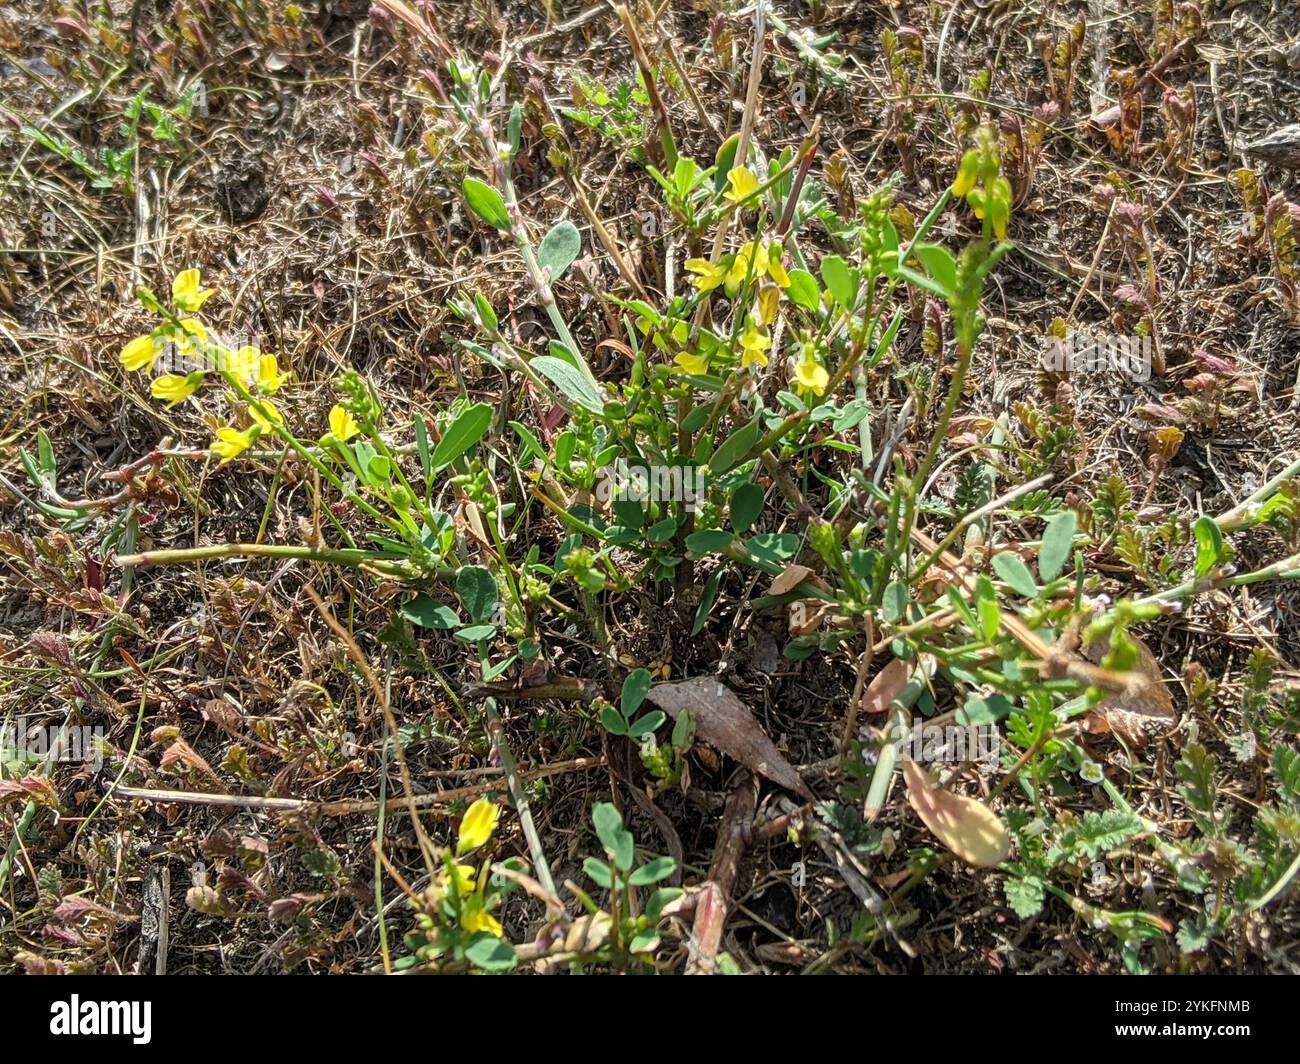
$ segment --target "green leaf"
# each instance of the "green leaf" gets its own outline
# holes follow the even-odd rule
[[[637,713],[649,691],[652,683],[652,677],[649,671],[643,668],[638,668],[629,673],[622,686],[620,701],[620,708],[624,717],[629,720]]]
[[[488,621],[494,616],[499,599],[499,593],[496,578],[488,569],[477,566],[465,566],[458,572],[456,580],[456,592],[473,620],[480,623]]]
[[[981,632],[987,642],[996,641],[1000,626],[1000,616],[995,589],[991,581],[982,574],[977,580],[975,601]]]
[[[506,971],[514,968],[518,962],[514,946],[485,930],[475,935],[465,949],[465,958],[483,971]]]
[[[510,230],[510,222],[508,212],[501,194],[493,187],[475,178],[465,178],[462,184],[462,190],[467,203],[472,212],[485,222],[502,231]]]
[[[745,542],[745,546],[750,555],[758,560],[774,564],[782,563],[795,555],[799,549],[800,537],[793,533],[760,533],[751,537]]]
[[[1184,798],[1193,809],[1206,814],[1213,814],[1216,791],[1214,779],[1215,760],[1199,742],[1190,742],[1185,745],[1182,757],[1175,767],[1176,774],[1181,782],[1180,790]]]
[[[39,466],[46,479],[47,483],[53,488],[56,482],[57,463],[50,439],[44,430],[38,430],[38,456]]]
[[[739,144],[739,132],[730,136],[720,147],[715,157],[715,167],[714,180],[715,192],[720,193],[728,187],[728,173],[737,165],[736,156]]]
[[[512,159],[517,156],[520,145],[522,125],[522,105],[517,101],[512,105],[507,124],[507,140],[510,150],[510,155]]]
[[[572,363],[551,355],[533,357],[528,364],[556,386],[563,395],[589,411],[599,414],[604,414],[604,404],[592,383],[584,373]]]
[[[888,585],[883,593],[882,606],[885,619],[890,623],[896,623],[904,616],[908,600],[908,588],[906,583],[896,579]]]
[[[523,462],[533,457],[540,458],[543,462],[547,462],[547,454],[540,441],[528,428],[517,421],[510,421],[509,426],[514,429],[523,444],[523,453],[519,456]]]
[[[670,541],[677,531],[679,526],[678,518],[673,517],[667,517],[651,526],[645,533],[646,539],[653,543],[660,543]]]
[[[641,866],[631,873],[628,881],[631,886],[638,887],[647,886],[661,881],[671,876],[676,869],[676,863],[671,857],[661,856]]]
[[[1275,746],[1272,758],[1272,765],[1274,773],[1277,778],[1279,788],[1288,799],[1295,802],[1300,802],[1300,753],[1280,742]]]
[[[942,245],[922,243],[914,247],[913,252],[923,265],[929,275],[944,292],[950,296],[957,290],[957,263],[951,252]]]
[[[1049,860],[1055,860],[1065,856],[1074,857],[1081,854],[1091,860],[1099,857],[1115,849],[1131,838],[1144,832],[1144,823],[1136,814],[1115,809],[1087,813],[1078,823],[1063,834],[1059,847],[1060,853],[1049,853]]]
[[[583,863],[584,872],[599,886],[605,889],[611,889],[613,885],[613,874],[609,865],[605,862],[593,857],[587,857]]]
[[[666,719],[666,714],[659,710],[654,710],[647,713],[633,723],[628,732],[629,737],[638,739],[655,731]]]
[[[626,735],[628,731],[627,723],[615,707],[607,704],[601,709],[600,720],[602,725],[608,733],[615,735]]]
[[[1012,701],[1003,695],[995,693],[985,698],[969,698],[958,712],[957,719],[961,727],[993,723],[1007,716],[1014,707]]]
[[[1203,516],[1196,521],[1193,529],[1197,545],[1197,553],[1194,572],[1197,579],[1206,575],[1219,563],[1223,555],[1224,548],[1221,530],[1211,518]]]
[[[596,803],[593,807],[592,818],[597,837],[620,871],[626,872],[630,870],[633,858],[634,843],[631,834],[623,828],[623,820],[617,808],[609,803]]]
[[[681,897],[685,892],[682,888],[670,887],[668,888],[661,888],[651,893],[646,905],[645,914],[651,922],[657,922],[665,906]]]
[[[709,577],[705,583],[695,615],[690,633],[692,637],[698,634],[706,624],[713,604],[716,600],[721,580],[726,570],[725,565],[720,565]]]
[[[816,280],[810,272],[802,269],[793,269],[788,272],[790,283],[786,293],[793,303],[815,313],[820,309],[820,289]]]
[[[485,403],[477,403],[461,413],[447,430],[433,452],[431,460],[435,472],[444,469],[475,446],[488,430],[493,416],[493,408]]]
[[[423,475],[426,485],[432,479],[433,469],[426,423],[422,413],[416,411],[413,421],[415,438]]]
[[[367,482],[374,487],[383,488],[391,478],[392,472],[392,461],[385,455],[373,454],[368,458],[365,468]]]
[[[1034,598],[1038,592],[1037,584],[1030,570],[1016,554],[1009,552],[1002,552],[993,557],[992,564],[999,577],[1018,593],[1028,598]]]
[[[737,488],[731,495],[730,504],[730,516],[733,529],[738,535],[748,531],[761,512],[765,495],[764,491],[758,484],[746,483]]]
[[[732,543],[735,537],[729,532],[721,530],[706,530],[693,533],[686,538],[685,545],[688,550],[696,554],[702,554],[719,553],[726,550]]]
[[[1045,582],[1053,581],[1060,572],[1071,554],[1077,522],[1076,514],[1070,510],[1065,510],[1052,518],[1046,525],[1039,550],[1038,567],[1040,579]]]
[[[461,619],[453,609],[425,594],[420,594],[400,607],[399,611],[401,615],[414,624],[421,626],[442,630],[450,630],[460,625]]]
[[[761,428],[758,416],[734,432],[715,449],[708,463],[710,475],[716,476],[726,472],[739,463],[759,440]]]
[[[1041,911],[1045,897],[1043,883],[1038,877],[1029,876],[1024,878],[1010,877],[1004,882],[1004,891],[1009,905],[1021,919],[1028,919]]]
[[[832,295],[839,304],[846,309],[851,309],[856,300],[857,288],[852,272],[842,257],[834,254],[824,257],[821,263],[821,275]]]
[[[536,257],[539,265],[550,268],[550,278],[552,282],[558,281],[577,258],[581,250],[581,234],[575,225],[566,219],[556,224],[545,236],[538,247]]]
[[[475,643],[492,637],[497,631],[496,626],[491,624],[482,624],[463,628],[453,634],[455,639],[468,643]]]
[[[496,331],[499,323],[496,313],[489,300],[481,293],[476,292],[474,298],[479,317],[485,329],[491,333]]]

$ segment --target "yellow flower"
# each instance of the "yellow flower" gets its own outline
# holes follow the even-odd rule
[[[339,405],[334,405],[329,413],[329,421],[330,431],[337,441],[344,442],[359,433],[360,429],[358,424],[351,414]]]
[[[122,349],[119,357],[121,363],[127,371],[134,372],[141,370],[150,365],[156,357],[158,346],[154,333],[136,337]]]
[[[232,351],[228,350],[222,352],[222,366],[226,373],[247,385],[259,381],[261,353],[258,348],[246,345]]]
[[[956,198],[963,198],[975,187],[979,165],[979,152],[973,149],[965,153],[961,162],[957,176],[952,185],[952,195]]]
[[[261,354],[258,361],[257,378],[257,387],[265,394],[274,394],[290,376],[290,372],[279,373],[277,362],[274,355]]]
[[[760,278],[768,273],[768,255],[764,246],[753,241],[748,241],[735,255],[725,280],[726,290],[733,298],[747,277]]]
[[[708,292],[718,287],[725,279],[727,275],[727,267],[721,264],[714,265],[704,258],[693,258],[686,261],[685,266],[687,270],[696,275],[692,280],[693,285],[701,292]]]
[[[699,376],[707,374],[709,369],[709,359],[707,355],[686,351],[675,356],[674,363],[686,374]]]
[[[823,395],[829,382],[829,375],[825,367],[810,358],[805,358],[798,363],[795,368],[796,390],[801,394],[811,393],[819,396]]]
[[[779,244],[774,243],[768,246],[767,257],[767,275],[782,289],[789,287],[790,279],[781,261],[781,248]]]
[[[283,417],[269,398],[261,397],[249,403],[249,414],[258,425],[272,427],[283,423]]]
[[[463,930],[471,935],[482,931],[486,931],[499,939],[504,933],[502,925],[485,909],[485,902],[481,895],[471,895],[462,906],[460,917],[460,924]]]
[[[172,362],[172,368],[184,368],[192,371],[210,368],[208,357],[209,348],[206,328],[196,319],[181,319],[178,329],[170,325],[162,327],[157,331],[173,348],[172,353],[176,361]]]
[[[472,866],[464,864],[455,864],[454,869],[454,881],[456,894],[460,897],[467,897],[475,892],[477,875],[475,870]],[[443,894],[450,892],[453,879],[444,869],[438,875],[438,886]]]
[[[172,374],[165,374],[153,380],[151,384],[151,394],[156,398],[167,402],[168,407],[172,407],[188,398],[196,392],[203,382],[204,372],[200,370],[184,376]]]
[[[457,857],[480,847],[488,841],[498,824],[500,813],[499,807],[485,798],[478,798],[465,813],[460,825],[457,844]]]
[[[216,434],[217,438],[211,446],[211,450],[220,457],[222,466],[250,447],[260,432],[260,426],[254,426],[241,431],[229,426],[218,428]]]
[[[765,326],[769,326],[775,322],[779,311],[780,290],[775,284],[765,283],[760,288],[756,306],[758,320]]]
[[[214,293],[214,289],[200,289],[200,270],[191,268],[183,271],[175,278],[172,288],[172,299],[176,308],[186,312],[196,312],[208,298]]]
[[[743,350],[741,365],[743,369],[755,364],[766,367],[768,360],[765,351],[771,347],[771,339],[750,322],[740,337],[740,344]]]
[[[728,174],[728,182],[731,187],[723,196],[728,200],[734,202],[743,201],[753,194],[759,187],[759,182],[753,173],[745,167],[735,167]]]

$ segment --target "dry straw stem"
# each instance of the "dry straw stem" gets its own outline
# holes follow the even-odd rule
[[[494,778],[480,783],[415,796],[410,801],[405,797],[384,801],[360,800],[315,801],[303,799],[237,795],[166,789],[119,786],[110,788],[110,797],[153,802],[250,809],[257,811],[281,813],[303,813],[331,817],[377,813],[381,808],[387,813],[409,813],[412,807],[437,815],[446,815],[449,806],[500,788],[500,779]],[[587,771],[605,767],[604,757],[574,759],[518,773],[521,781],[528,782],[562,774]]]

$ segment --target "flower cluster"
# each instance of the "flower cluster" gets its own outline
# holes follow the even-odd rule
[[[996,142],[988,130],[981,130],[981,138],[978,146],[967,151],[962,158],[956,178],[952,186],[952,195],[957,198],[964,198],[978,219],[987,220],[997,238],[1005,240],[1012,206],[1012,190],[1009,182],[999,171],[999,156]]]
[[[219,375],[233,391],[233,397],[246,403],[251,424],[242,429],[229,425],[217,427],[211,449],[224,464],[252,446],[261,434],[284,423],[270,396],[276,393],[291,375],[281,371],[274,355],[266,354],[253,345],[231,346],[219,340],[199,319],[192,317],[215,292],[201,287],[200,270],[186,268],[173,281],[170,303],[165,306],[151,290],[142,286],[136,293],[142,305],[163,320],[153,330],[130,341],[120,352],[120,362],[128,372],[167,369],[151,381],[150,393],[170,408],[196,395],[210,373]],[[189,370],[183,374],[169,371],[177,368]]]
[[[504,933],[502,925],[493,914],[503,896],[513,885],[508,878],[491,875],[491,861],[483,860],[477,868],[461,859],[488,844],[499,823],[500,808],[486,798],[479,798],[467,810],[460,823],[455,849],[443,852],[443,867],[419,898],[418,931],[406,937],[418,960],[431,960],[449,955],[462,956],[466,947],[479,935],[501,940]],[[506,867],[514,867],[518,862],[508,861]]]
[[[715,263],[700,257],[688,259],[685,264],[696,290],[703,295],[722,287],[729,298],[754,293],[753,301],[744,312],[737,342],[741,369],[767,365],[772,342],[770,330],[778,317],[782,292],[789,288],[791,281],[783,263],[783,254],[780,242],[756,237],[742,245],[736,252],[723,256]],[[685,375],[706,375],[715,357],[723,353],[724,345],[715,338],[703,335],[696,348],[675,355],[674,363]],[[728,174],[729,188],[723,197],[741,206],[757,193],[760,187],[757,177],[746,167],[735,167]]]

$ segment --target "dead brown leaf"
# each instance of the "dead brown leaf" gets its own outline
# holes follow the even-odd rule
[[[1010,857],[1011,839],[1000,819],[987,807],[974,799],[952,793],[938,786],[923,767],[907,758],[902,766],[910,803],[920,818],[941,843],[963,861],[977,867],[995,867]]]
[[[1098,705],[1095,712],[1130,745],[1140,747],[1146,744],[1148,731],[1164,729],[1178,724],[1178,714],[1164,681],[1160,663],[1144,641],[1129,631],[1128,636],[1136,646],[1139,658],[1131,672],[1141,680],[1124,693],[1110,695]],[[1084,655],[1095,664],[1099,664],[1109,650],[1110,640],[1108,636],[1084,647]]]
[[[870,682],[863,694],[862,710],[867,713],[881,713],[887,711],[894,700],[903,690],[916,663],[893,658]]]
[[[749,710],[731,690],[713,678],[698,677],[678,682],[661,684],[651,688],[647,699],[676,719],[683,710],[688,710],[696,724],[697,735],[707,743],[757,773],[810,800],[813,796],[794,768],[780,753]]]

